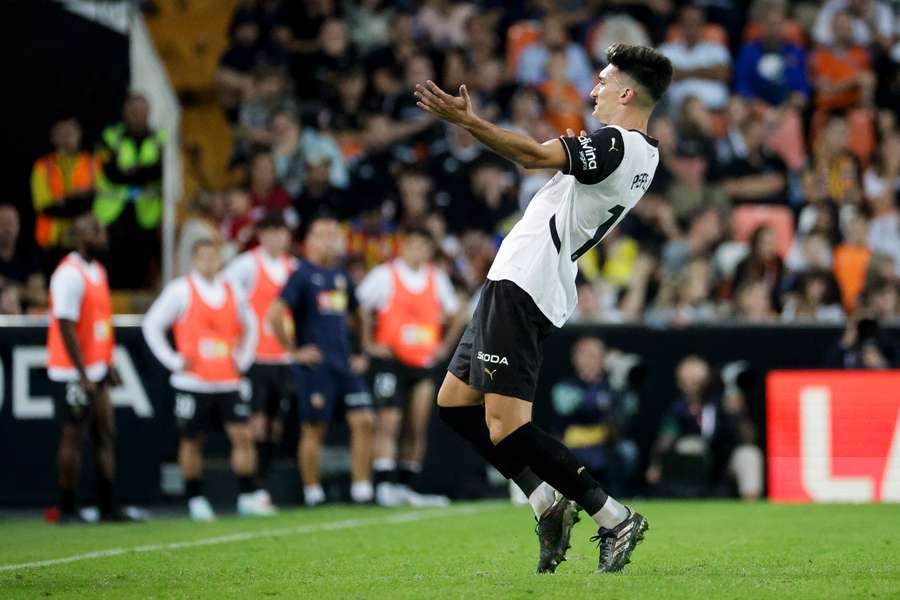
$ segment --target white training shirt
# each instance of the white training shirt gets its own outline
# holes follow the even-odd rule
[[[49,289],[53,315],[58,319],[63,319],[78,322],[80,315],[80,311],[84,293],[84,280],[76,267],[70,264],[61,264],[51,276]],[[79,263],[92,283],[99,283],[102,275],[100,265],[97,261],[86,262],[77,252],[73,251],[67,255]],[[76,369],[70,369],[48,368],[48,377],[51,381],[62,382],[79,380],[79,376]],[[95,364],[86,367],[86,375],[90,381],[99,382],[106,377],[108,369],[107,364]]]
[[[260,247],[244,252],[233,259],[222,271],[223,277],[233,285],[242,291],[245,296],[249,298],[255,287],[257,274],[257,256],[261,256],[263,266],[269,278],[278,285],[282,286],[286,283],[289,273],[284,262],[281,257],[273,257]],[[295,271],[299,263],[295,257],[288,257],[289,263]]]
[[[367,310],[376,311],[385,308],[390,301],[393,293],[393,279],[391,271],[391,265],[395,268],[404,287],[410,292],[416,294],[422,292],[427,284],[427,268],[413,270],[399,257],[388,263],[379,265],[366,275],[356,289],[356,296],[360,305]],[[434,268],[436,292],[445,314],[455,314],[459,309],[460,303],[452,284],[445,272],[440,269]]]
[[[557,327],[561,327],[574,311],[577,301],[575,281],[577,273],[577,259],[594,246],[635,206],[650,185],[659,161],[657,142],[638,131],[606,125],[588,136],[560,137],[569,158],[569,165],[565,172],[558,172],[537,192],[523,215],[503,241],[487,277],[493,281],[510,280],[530,295],[543,314]]]
[[[184,359],[169,343],[165,333],[187,312],[191,296],[188,281],[189,277],[204,302],[213,308],[220,308],[226,300],[226,280],[219,274],[210,282],[195,272],[171,281],[149,309],[142,322],[142,332],[149,347],[158,360],[173,373],[170,378],[171,385],[179,390],[202,393],[237,391],[240,384],[203,381],[184,371]],[[243,293],[232,285],[232,290],[238,310],[238,316],[243,328],[243,335],[234,350],[234,358],[240,371],[246,371],[253,361],[258,335],[256,320]]]

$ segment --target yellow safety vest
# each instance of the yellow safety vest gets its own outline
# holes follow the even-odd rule
[[[115,160],[120,170],[151,166],[162,160],[162,151],[166,134],[162,131],[153,132],[139,144],[135,139],[127,135],[124,122],[104,129],[102,139],[115,154],[105,160]],[[129,199],[133,186],[111,183],[101,172],[98,182],[98,189],[93,208],[96,216],[105,226],[113,223],[120,215]],[[140,186],[136,198],[131,198],[135,203],[135,213],[138,224],[145,229],[154,229],[160,225],[162,213],[162,186],[161,181]]]

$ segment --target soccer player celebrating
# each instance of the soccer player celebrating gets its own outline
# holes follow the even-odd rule
[[[371,397],[362,378],[367,366],[366,357],[352,354],[347,312],[360,316],[350,277],[338,264],[342,238],[337,220],[327,214],[318,214],[308,225],[305,241],[305,258],[288,280],[279,296],[269,307],[268,321],[279,341],[292,357],[295,384],[300,407],[301,430],[298,448],[298,463],[303,481],[304,501],[310,507],[326,501],[320,478],[320,455],[329,422],[342,412],[345,416],[351,436],[351,499],[358,504],[373,500],[373,487],[371,483],[373,418]],[[284,314],[289,309],[293,317],[295,331],[293,337],[286,331]]]
[[[75,508],[75,494],[81,466],[82,449],[86,425],[90,433],[92,454],[97,472],[97,499],[101,521],[128,521],[133,520],[115,506],[113,494],[113,483],[115,475],[115,420],[109,390],[120,382],[112,363],[114,339],[110,296],[105,269],[94,257],[108,245],[106,231],[90,211],[76,217],[73,223],[74,249],[59,263],[50,280],[50,323],[47,340],[47,373],[50,380],[56,418],[61,424],[61,435],[58,450],[58,477],[60,500],[60,523],[82,522]]]
[[[658,143],[645,134],[650,113],[672,80],[672,65],[663,55],[650,48],[616,44],[607,49],[607,64],[591,94],[596,118],[607,124],[589,135],[568,135],[542,143],[489,123],[476,114],[465,85],[460,87],[460,97],[449,95],[431,81],[415,86],[418,107],[448,122],[463,127],[488,148],[526,168],[560,170],[534,197],[521,218],[504,240],[490,270],[473,317],[456,350],[437,398],[441,418],[527,495],[537,517],[540,546],[539,572],[552,572],[564,558],[578,504],[598,525],[599,559],[598,572],[622,571],[648,526],[646,518],[608,496],[565,445],[531,423],[532,405],[540,363],[542,341],[569,318],[576,304],[577,259],[600,242],[646,192],[659,162]]]
[[[223,425],[231,444],[231,466],[238,479],[239,491],[237,506],[239,514],[249,516],[268,515],[274,512],[267,494],[259,493],[255,477],[256,453],[247,423],[251,407],[240,394],[240,374],[246,371],[253,359],[258,336],[256,321],[243,295],[219,275],[221,263],[219,245],[205,238],[195,243],[192,254],[193,272],[168,283],[143,319],[142,330],[147,344],[158,360],[172,372],[170,382],[175,391],[175,413],[180,433],[178,458],[184,479],[190,517],[198,522],[215,520],[214,511],[203,493],[202,478],[204,438],[214,422]],[[170,328],[174,330],[175,349],[170,346],[165,334]]]
[[[247,297],[256,319],[259,333],[254,362],[247,374],[252,388],[251,416],[249,422],[251,433],[256,441],[258,462],[257,473],[263,489],[274,450],[280,441],[283,428],[281,416],[287,410],[290,357],[276,337],[266,319],[269,307],[299,262],[289,255],[290,232],[282,216],[273,212],[259,220],[256,225],[260,246],[237,256],[223,271],[224,277]]]
[[[373,319],[366,319],[364,341],[368,354],[373,358],[370,368],[373,394],[377,410],[375,434],[375,458],[373,462],[377,504],[391,506],[406,503],[416,506],[443,505],[447,503],[446,497],[421,495],[413,491],[413,479],[420,472],[425,453],[427,432],[435,390],[432,366],[448,356],[468,317],[447,275],[430,262],[434,251],[434,242],[429,232],[422,227],[408,227],[403,231],[399,257],[372,270],[357,287],[357,296],[363,309],[375,313],[373,337],[370,330]],[[405,423],[397,466],[398,446],[397,439],[404,416]],[[446,335],[442,335],[444,321],[450,321]],[[390,481],[396,473],[397,482]]]

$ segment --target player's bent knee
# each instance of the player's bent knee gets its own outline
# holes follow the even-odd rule
[[[371,410],[358,410],[348,417],[348,423],[351,429],[356,433],[370,433],[374,431],[375,425],[375,417]]]

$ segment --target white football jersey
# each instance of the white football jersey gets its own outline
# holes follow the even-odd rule
[[[561,327],[574,311],[577,301],[576,285],[577,259],[600,242],[638,202],[650,185],[659,161],[657,142],[643,133],[614,126],[605,126],[586,136],[560,138],[569,156],[569,168],[564,172],[559,172],[535,194],[521,219],[504,239],[487,276],[491,281],[510,280],[528,293],[545,316],[557,327]]]

